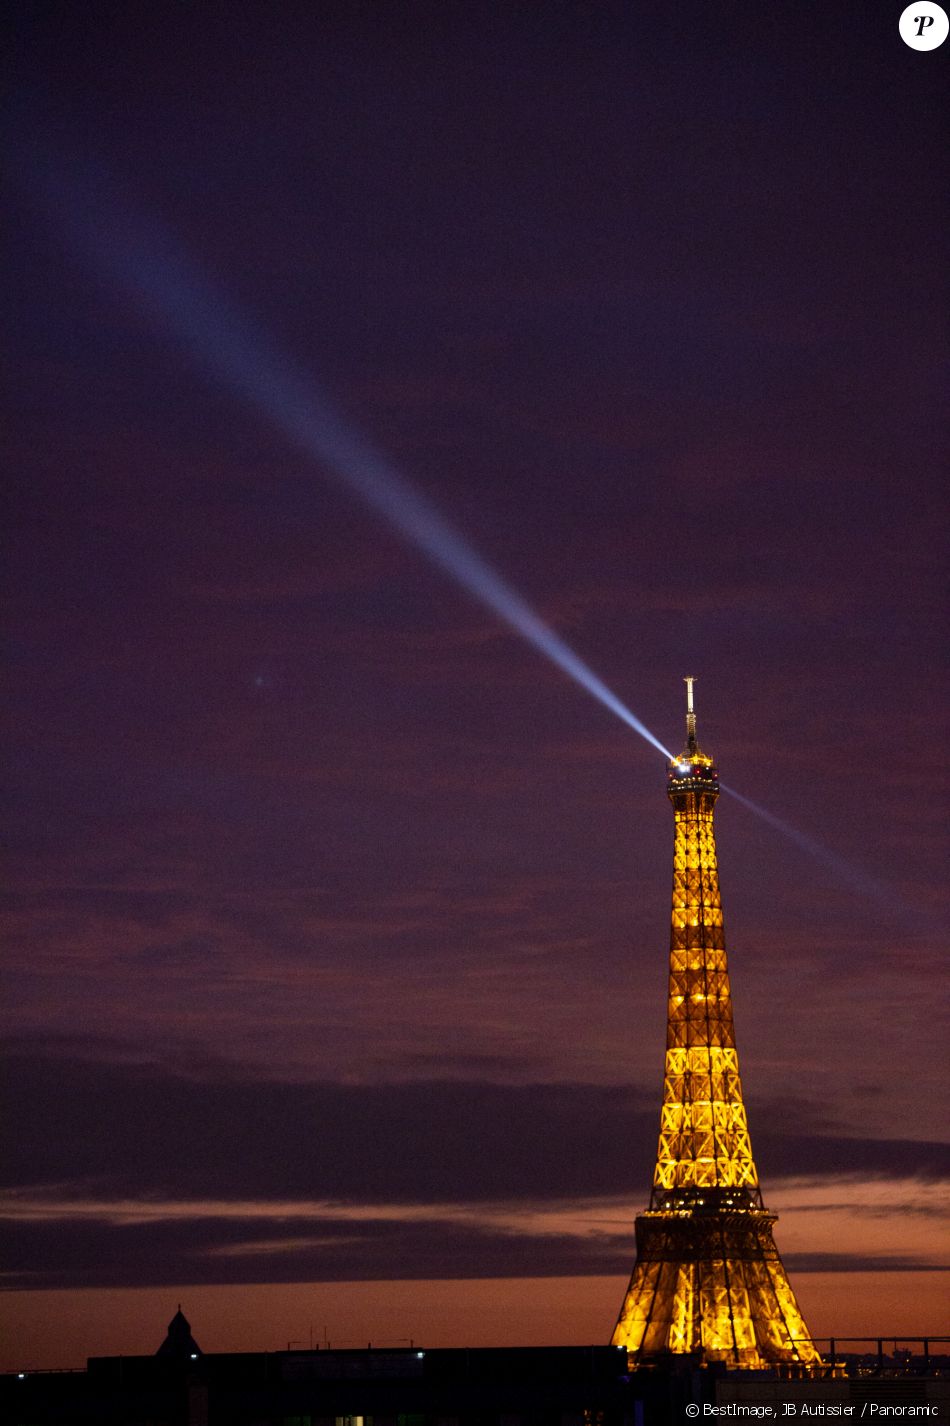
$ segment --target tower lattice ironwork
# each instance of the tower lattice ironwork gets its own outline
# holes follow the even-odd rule
[[[754,1163],[738,1067],[712,816],[719,790],[717,767],[697,745],[692,678],[687,678],[687,742],[683,753],[668,766],[668,793],[674,809],[675,827],[667,1041],[659,1143],[649,1210],[636,1218],[636,1262],[611,1342],[628,1349],[631,1364],[646,1366],[680,1354],[691,1354],[701,1362],[753,1369],[780,1366],[810,1373],[821,1365],[773,1239],[775,1216],[764,1208]]]

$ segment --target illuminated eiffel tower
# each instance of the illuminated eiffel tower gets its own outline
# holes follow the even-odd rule
[[[611,1342],[628,1349],[631,1366],[649,1366],[687,1353],[700,1363],[722,1362],[731,1367],[759,1369],[777,1365],[798,1373],[816,1371],[821,1365],[772,1237],[775,1216],[764,1208],[752,1153],[738,1067],[713,828],[714,807],[719,791],[717,768],[697,745],[692,678],[687,678],[687,742],[683,754],[669,765],[668,786],[675,822],[667,1045],[659,1143],[649,1210],[636,1218],[636,1263]]]

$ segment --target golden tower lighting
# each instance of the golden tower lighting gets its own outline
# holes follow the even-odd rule
[[[806,1373],[822,1366],[772,1237],[775,1216],[764,1208],[752,1152],[738,1068],[713,825],[714,808],[719,789],[717,768],[697,744],[692,677],[687,677],[687,747],[668,767],[668,793],[674,810],[675,828],[667,1042],[659,1143],[649,1210],[636,1218],[636,1262],[611,1342],[627,1348],[631,1366],[649,1366],[685,1353],[702,1363],[721,1362],[732,1368],[760,1369],[775,1366]]]

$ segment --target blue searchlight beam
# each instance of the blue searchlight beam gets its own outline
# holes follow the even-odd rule
[[[139,219],[121,205],[105,175],[75,165],[66,176],[62,164],[41,163],[42,189],[50,215],[92,259],[171,333],[210,380],[248,400],[303,452],[380,515],[465,590],[668,759],[672,754],[572,649],[476,551],[428,499],[346,423],[341,414],[204,279],[186,253],[164,231],[145,228]]]
[[[209,381],[246,399],[321,469],[358,496],[479,602],[670,761],[673,755],[573,650],[481,556],[426,497],[346,423],[341,414],[201,275],[185,250],[158,226],[145,227],[138,216],[121,203],[106,173],[74,158],[67,162],[43,146],[34,127],[29,153],[19,156],[32,190],[41,196],[48,220],[171,332]],[[894,894],[868,875],[734,789],[724,786],[722,790],[867,896],[894,906]]]
[[[778,816],[730,786],[720,784],[721,791],[735,800],[864,896],[879,902],[914,925],[923,919],[919,912],[902,901],[891,888],[878,881],[860,868],[834,852]]]

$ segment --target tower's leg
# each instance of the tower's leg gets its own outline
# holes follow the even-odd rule
[[[776,1365],[809,1369],[818,1368],[821,1360],[811,1341],[771,1234],[772,1215],[761,1211],[730,1214],[645,1214],[636,1220],[637,1260],[612,1341],[627,1348],[632,1361],[642,1366],[673,1355],[695,1354],[704,1362],[721,1361],[733,1367],[754,1369]]]

